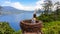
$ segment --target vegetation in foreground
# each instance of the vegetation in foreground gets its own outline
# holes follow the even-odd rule
[[[60,34],[60,21],[55,21],[51,22],[47,22],[43,23],[43,27],[42,30],[44,34]],[[22,34],[21,30],[17,31],[13,31],[15,30],[11,28],[8,23],[4,22],[0,22],[0,34]]]
[[[17,31],[13,31],[15,30],[11,28],[8,22],[0,22],[0,34],[21,34],[21,31],[20,30],[16,32]]]
[[[60,2],[57,2],[56,4],[57,6],[55,11],[52,11],[51,8],[53,4],[52,4],[51,0],[47,0],[48,3],[46,4],[45,2],[44,6],[44,10],[45,8],[44,12],[42,12],[40,16],[37,17],[38,20],[42,20],[43,22],[43,29],[42,30],[44,34],[60,34],[60,7],[59,9],[60,5]],[[49,7],[50,7],[50,8],[49,9]]]
[[[42,30],[44,34],[60,34],[60,21],[52,21],[54,22],[49,22],[43,23],[43,27],[44,26]]]

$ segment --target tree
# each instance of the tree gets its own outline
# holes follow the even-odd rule
[[[55,20],[56,20],[60,19],[57,17],[60,17],[59,15],[60,13],[60,2],[59,1],[54,4],[55,6],[56,4],[56,11],[54,12]]]
[[[58,15],[60,12],[60,2],[59,1],[54,4],[58,7],[56,7],[56,12],[54,12]]]
[[[49,14],[47,13],[51,12],[52,2],[51,0],[45,0],[44,2],[44,6],[43,4],[44,10],[45,8],[44,14]]]

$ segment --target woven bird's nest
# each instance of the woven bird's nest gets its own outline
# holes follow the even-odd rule
[[[20,25],[23,32],[25,31],[28,32],[41,32],[42,24],[42,22],[37,20],[36,23],[32,23],[31,20],[24,20],[20,22]]]

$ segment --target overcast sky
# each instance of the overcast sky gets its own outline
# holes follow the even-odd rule
[[[40,8],[41,10],[42,6],[41,4],[44,3],[45,0],[0,0],[0,5],[3,6],[9,6],[13,7],[17,9],[24,10],[28,10],[29,11],[34,10]],[[58,1],[60,1],[60,0],[52,0],[53,4],[54,3]]]

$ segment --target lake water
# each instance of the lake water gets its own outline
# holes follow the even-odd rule
[[[27,13],[16,14],[6,15],[0,15],[0,22],[9,22],[10,26],[16,31],[20,29],[20,25],[19,27],[20,24],[20,21],[23,20],[28,19],[32,19],[33,15],[33,13],[29,13],[25,12]],[[38,13],[37,16],[39,15]]]

